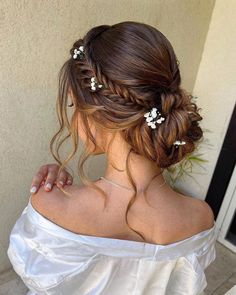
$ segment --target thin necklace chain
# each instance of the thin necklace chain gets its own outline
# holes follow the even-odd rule
[[[118,187],[124,188],[129,190],[133,190],[130,188],[126,188],[128,187],[123,186],[112,181],[107,179],[106,178],[101,176],[100,179],[102,179]]]
[[[107,179],[107,178],[101,176],[100,179],[102,179],[116,186],[117,187],[126,188],[124,189],[130,190],[134,190],[130,188],[128,188],[117,183]],[[162,187],[166,182],[165,178],[164,181],[159,187]]]

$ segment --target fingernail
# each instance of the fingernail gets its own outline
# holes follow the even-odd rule
[[[71,184],[72,183],[70,179],[69,181],[68,179],[67,184]]]
[[[46,183],[48,184],[44,187],[46,188],[50,190],[51,190],[52,186],[51,183]]]
[[[62,185],[63,185],[65,184],[61,181],[58,182]]]
[[[35,187],[34,185],[30,190],[31,193],[35,193],[37,189],[36,185]]]

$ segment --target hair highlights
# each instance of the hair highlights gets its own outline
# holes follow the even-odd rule
[[[76,41],[70,51],[72,57],[65,62],[59,73],[59,91],[57,101],[57,111],[60,127],[58,131],[51,140],[50,147],[53,156],[60,165],[60,172],[75,154],[78,148],[77,117],[80,114],[86,137],[85,147],[78,163],[78,173],[82,182],[98,190],[106,198],[105,192],[91,182],[85,174],[84,169],[84,163],[96,148],[96,141],[91,132],[89,126],[89,119],[99,128],[105,131],[118,131],[131,147],[130,151],[126,160],[126,170],[135,192],[127,207],[126,214],[126,221],[128,226],[145,240],[143,236],[129,226],[127,218],[127,214],[129,209],[135,201],[137,190],[130,171],[129,160],[131,152],[139,154],[154,162],[161,168],[165,168],[182,160],[186,155],[194,150],[196,142],[202,137],[202,130],[197,122],[203,118],[199,115],[197,105],[191,101],[192,95],[180,87],[181,79],[178,60],[169,41],[160,31],[149,25],[131,21],[127,21],[112,25],[103,25],[92,28],[83,38]],[[166,119],[154,129],[150,128],[143,115],[156,105]],[[60,146],[69,138],[71,138],[73,148],[67,159],[62,162],[59,155]],[[68,101],[68,92],[73,94],[74,111],[71,120],[68,119],[67,109]],[[91,77],[96,77],[97,82],[104,86],[95,91],[91,91]],[[76,48],[80,48],[84,48],[84,58],[73,58]],[[179,140],[184,140],[186,144],[175,147],[174,143]],[[69,133],[61,139],[62,132],[66,127]],[[93,151],[88,149],[89,144],[94,146]],[[54,144],[56,144],[56,148],[54,152]]]

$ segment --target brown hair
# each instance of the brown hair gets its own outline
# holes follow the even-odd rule
[[[135,200],[137,191],[129,167],[129,157],[131,152],[137,153],[156,163],[159,168],[166,168],[180,161],[195,149],[196,143],[204,135],[198,123],[202,118],[196,105],[192,100],[192,95],[180,87],[181,81],[178,61],[171,44],[165,36],[155,28],[147,24],[131,21],[127,21],[112,25],[101,25],[90,29],[84,37],[76,41],[70,51],[71,56],[64,64],[59,73],[59,91],[57,101],[57,112],[60,124],[59,130],[51,140],[50,147],[53,156],[60,165],[60,172],[76,153],[78,146],[78,136],[76,122],[77,116],[80,112],[86,135],[86,144],[78,164],[78,173],[83,183],[98,190],[106,197],[105,192],[91,182],[84,172],[84,163],[92,153],[88,151],[87,145],[91,140],[96,150],[96,141],[89,128],[88,118],[92,119],[96,126],[108,131],[119,131],[124,139],[130,144],[131,148],[126,161],[126,167],[129,178],[135,192],[127,207],[126,214],[126,221],[128,226],[145,240],[143,236],[129,226],[127,218],[127,212]],[[154,106],[157,106],[166,119],[154,129],[147,125],[144,114]],[[73,146],[73,150],[65,161],[60,161],[59,150],[63,142],[71,136]],[[73,94],[73,103],[75,108],[70,122],[67,113],[68,95],[70,90]],[[94,92],[90,88],[90,79],[94,76],[104,87]],[[85,54],[83,59],[73,59],[73,50],[83,45]],[[173,145],[176,140],[183,140],[187,143],[177,147]],[[62,139],[60,138],[65,126],[68,130],[68,134]],[[56,152],[53,151],[53,146],[56,141]]]

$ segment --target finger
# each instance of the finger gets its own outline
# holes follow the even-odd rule
[[[38,171],[33,178],[31,183],[31,187],[30,192],[32,193],[36,193],[38,189],[39,188],[41,183],[44,179],[46,176],[48,172],[48,168],[47,165],[44,165],[40,167]]]
[[[58,186],[64,186],[66,184],[67,178],[67,173],[65,169],[64,169],[58,174],[56,182]]]
[[[67,175],[67,180],[66,184],[71,185],[73,182],[73,178],[68,172]]]
[[[64,184],[71,185],[73,182],[73,178],[70,174],[66,169],[65,170],[64,168],[58,177],[57,181],[60,187],[60,183],[63,187]]]
[[[45,181],[44,187],[46,191],[50,191],[51,190],[53,186],[56,181],[58,171],[56,170],[58,169],[53,168],[51,169],[49,169],[49,171]]]

